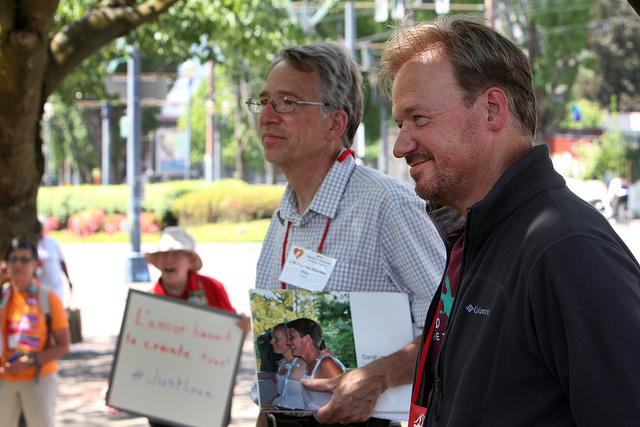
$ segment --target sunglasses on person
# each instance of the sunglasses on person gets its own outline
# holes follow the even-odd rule
[[[26,264],[32,261],[34,259],[33,258],[25,256],[17,257],[19,256],[11,256],[8,258],[8,262],[12,264],[18,263],[18,262],[22,264]]]

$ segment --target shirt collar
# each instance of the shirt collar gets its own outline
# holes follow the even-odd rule
[[[322,183],[309,206],[302,216],[298,213],[297,204],[297,199],[294,191],[289,184],[287,186],[280,205],[277,214],[281,222],[287,221],[297,225],[305,224],[314,214],[318,214],[334,220],[337,210],[345,190],[356,165],[355,158],[349,155],[341,162],[336,159]],[[343,154],[346,149],[343,149],[338,157]]]

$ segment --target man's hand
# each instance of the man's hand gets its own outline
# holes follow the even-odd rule
[[[247,315],[243,313],[240,314],[241,318],[241,319],[236,322],[236,325],[246,333],[250,333],[251,331],[251,318]]]
[[[387,388],[385,377],[382,373],[369,372],[366,367],[349,371],[331,379],[301,379],[302,383],[306,388],[317,391],[332,392],[333,396],[328,404],[321,408],[315,413],[315,417],[319,423],[352,423],[366,421],[371,415],[379,397]]]
[[[370,417],[381,394],[389,388],[403,384],[411,383],[416,359],[420,336],[412,342],[395,353],[373,361],[363,367],[352,370],[331,379],[301,379],[303,386],[311,390],[334,393],[328,404],[318,410],[314,415],[319,423],[342,423],[346,424],[366,421]]]
[[[8,281],[9,281],[9,277],[8,268],[6,263],[4,260],[0,260],[0,285]]]

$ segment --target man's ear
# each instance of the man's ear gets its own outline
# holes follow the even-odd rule
[[[487,110],[486,123],[489,130],[498,131],[503,128],[507,120],[509,113],[509,104],[507,95],[502,89],[495,87],[491,87],[485,91],[483,96],[486,97],[486,104]]]
[[[347,113],[343,110],[337,110],[332,113],[332,121],[331,126],[327,132],[327,139],[332,141],[337,139],[341,139],[346,130],[348,119]]]

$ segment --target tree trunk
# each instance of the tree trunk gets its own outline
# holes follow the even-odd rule
[[[90,9],[79,19],[67,25],[51,37],[52,25],[60,2],[55,0],[41,1],[0,1],[0,118],[0,249],[4,258],[4,250],[11,237],[18,236],[37,239],[37,193],[44,170],[44,161],[40,128],[44,104],[47,98],[70,72],[85,59],[113,40],[145,23],[156,19],[180,0],[151,0],[138,4],[129,0],[113,0],[100,3]]]
[[[39,183],[44,171],[44,162],[40,132],[40,119],[42,115],[43,98],[41,89],[48,60],[48,43],[40,37],[47,33],[50,26],[49,17],[33,16],[33,21],[14,16],[15,22],[11,22],[11,17],[4,15],[5,10],[0,10],[1,22],[0,81],[0,169],[0,242],[3,258],[5,248],[10,238],[16,236],[36,238],[37,214],[36,200]]]

